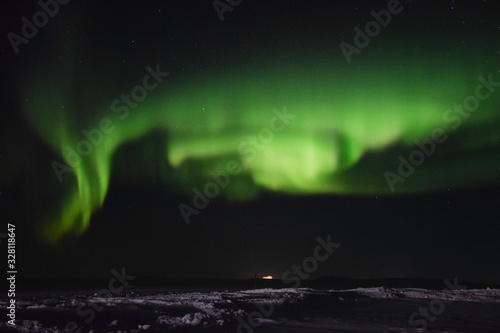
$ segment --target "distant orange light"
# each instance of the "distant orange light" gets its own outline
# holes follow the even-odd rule
[[[269,275],[270,276],[265,276],[261,278],[263,279],[273,279],[273,277]]]

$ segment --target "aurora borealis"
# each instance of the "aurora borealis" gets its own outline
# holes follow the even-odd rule
[[[45,150],[43,182],[35,192],[47,194],[47,204],[36,212],[36,233],[45,243],[56,244],[69,235],[83,236],[107,201],[114,184],[158,187],[175,194],[175,206],[182,204],[193,206],[193,197],[231,163],[238,169],[208,206],[251,204],[268,195],[295,198],[319,196],[402,198],[446,191],[450,188],[464,190],[496,185],[500,181],[499,154],[500,57],[492,22],[476,31],[463,26],[460,33],[454,34],[453,21],[444,23],[438,20],[428,27],[422,24],[409,7],[395,17],[366,48],[347,63],[339,46],[341,42],[352,42],[356,26],[371,20],[370,11],[385,8],[374,4],[358,15],[340,22],[341,6],[329,12],[337,18],[331,22],[325,13],[309,31],[303,23],[292,24],[285,15],[280,19],[283,24],[291,24],[294,34],[290,36],[265,15],[261,19],[271,26],[269,34],[255,22],[255,35],[234,20],[248,10],[259,10],[243,3],[228,15],[222,24],[213,12],[201,14],[178,4],[167,5],[148,22],[150,4],[134,18],[137,30],[119,21],[96,15],[88,25],[77,11],[88,6],[94,14],[97,5],[71,4],[65,6],[36,39],[20,47],[20,62],[24,61],[17,80],[15,105],[19,108],[22,124]],[[401,156],[405,159],[438,129],[446,136],[405,181],[387,185],[386,171],[397,175]],[[189,23],[177,23],[172,7],[202,17],[192,32],[185,32]],[[482,97],[474,111],[467,111],[470,96],[478,95]],[[179,209],[172,211],[176,223],[183,223]],[[1,174],[15,174],[14,164]],[[29,163],[42,163],[33,155]],[[290,7],[285,13],[299,13]],[[204,39],[204,28],[211,34]]]
[[[110,98],[111,106],[95,106],[90,102],[84,104],[93,110],[87,113],[85,119],[74,119],[78,109],[72,99],[61,88],[66,77],[54,82],[54,87],[36,87],[28,99],[27,108],[30,119],[43,138],[64,160],[53,165],[54,172],[69,193],[49,222],[45,237],[55,240],[68,231],[81,232],[88,226],[92,213],[101,206],[106,196],[113,166],[113,154],[123,144],[133,140],[139,141],[151,131],[165,131],[167,135],[163,154],[154,153],[138,163],[152,163],[156,160],[167,160],[170,168],[163,170],[166,187],[176,181],[187,194],[195,187],[203,187],[210,179],[207,171],[216,172],[231,159],[239,162],[243,169],[237,187],[230,184],[224,194],[231,198],[243,199],[254,196],[259,189],[287,193],[310,194],[326,193],[349,194],[388,194],[388,187],[380,172],[373,172],[368,176],[361,169],[371,167],[370,163],[383,163],[389,167],[397,160],[386,152],[393,145],[413,148],[414,142],[429,137],[433,129],[441,128],[457,140],[474,128],[481,128],[467,144],[459,145],[458,149],[480,149],[500,142],[497,129],[480,126],[496,119],[499,96],[495,96],[495,86],[490,87],[491,94],[469,118],[455,111],[451,116],[447,111],[473,92],[480,76],[484,82],[486,76],[495,83],[500,77],[498,72],[481,71],[474,67],[457,72],[459,60],[439,59],[422,59],[417,63],[390,58],[375,66],[370,58],[370,67],[357,74],[365,64],[344,68],[334,63],[318,71],[311,68],[298,68],[271,58],[265,72],[255,75],[234,65],[229,73],[218,73],[220,84],[211,82],[210,77],[190,78],[187,84],[165,87],[169,76],[158,63],[154,72],[161,75],[156,86],[143,96],[133,90],[121,94],[121,100]],[[414,181],[399,187],[400,193],[437,189],[432,177],[449,178],[445,186],[460,185],[468,180],[435,170],[431,160],[423,171],[433,176],[422,183]],[[285,128],[265,141],[258,137],[259,131],[267,127],[276,107],[293,118],[281,122]],[[465,123],[460,127],[464,134],[454,134],[452,126],[458,127],[456,116]],[[362,163],[361,159],[368,153],[379,161]],[[144,78],[140,76],[130,81],[141,84]],[[487,178],[479,181],[499,180],[497,173],[493,179]],[[459,165],[460,161],[449,161],[450,165]],[[74,174],[67,174],[69,167],[74,168]],[[144,141],[145,151],[150,143]],[[286,80],[279,74],[285,71]]]

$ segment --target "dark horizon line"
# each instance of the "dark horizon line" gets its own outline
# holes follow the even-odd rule
[[[451,277],[442,279],[434,278],[400,278],[396,277],[380,278],[359,278],[328,276],[319,277],[314,279],[301,280],[298,286],[289,281],[285,282],[283,279],[275,278],[271,279],[255,278],[235,278],[193,277],[186,278],[176,277],[169,277],[137,276],[129,282],[129,287],[145,286],[154,287],[182,287],[223,286],[239,285],[246,283],[251,287],[255,282],[268,287],[291,288],[312,287],[324,287],[350,289],[357,288],[387,287],[404,288],[446,289],[445,280],[449,280],[452,284],[455,277]],[[66,287],[98,284],[105,286],[112,277],[77,277],[45,276],[43,277],[25,277],[20,281],[20,285],[24,285],[29,288],[34,287],[52,286],[56,285]],[[465,286],[463,289],[484,289],[489,288],[496,289],[500,289],[500,283],[460,280],[458,277],[458,284]]]

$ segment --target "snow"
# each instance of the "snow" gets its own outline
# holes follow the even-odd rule
[[[415,288],[394,288],[378,287],[376,288],[360,288],[348,290],[344,292],[355,292],[368,297],[377,299],[398,298],[421,299],[435,299],[437,298],[442,300],[472,302],[485,302],[500,303],[500,289],[469,289],[447,290],[430,290]],[[330,291],[333,292],[343,292],[341,291]]]
[[[193,330],[204,332],[245,332],[249,331],[276,332],[318,332],[327,330],[331,332],[417,332],[417,327],[410,325],[407,317],[434,300],[448,301],[443,313],[427,328],[427,332],[500,332],[500,289],[429,290],[416,288],[395,288],[379,287],[343,290],[318,290],[306,288],[260,289],[233,291],[139,291],[98,298],[92,294],[39,295],[35,297],[19,297],[17,303],[16,329],[0,322],[0,331],[23,332],[63,332],[67,321],[75,321],[84,332],[155,332],[169,330],[186,332]],[[77,313],[77,308],[91,309],[93,305],[106,310],[95,312],[95,318],[89,324]],[[467,322],[467,329],[461,328],[457,318]],[[0,308],[5,309],[7,305],[6,300],[0,300]],[[55,322],[47,318],[58,318]]]

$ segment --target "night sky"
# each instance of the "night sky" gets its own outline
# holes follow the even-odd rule
[[[458,278],[464,281],[500,283],[499,237],[500,171],[500,19],[495,1],[348,1],[225,1],[74,1],[57,5],[59,9],[27,39],[24,17],[32,23],[40,3],[9,1],[2,2],[1,87],[0,204],[4,233],[9,222],[17,226],[18,273],[26,277],[108,277],[111,270],[126,267],[131,274],[144,277],[235,278],[271,275],[276,278],[314,252],[318,236],[341,244],[330,259],[320,263],[310,278],[329,276],[360,278]]]

